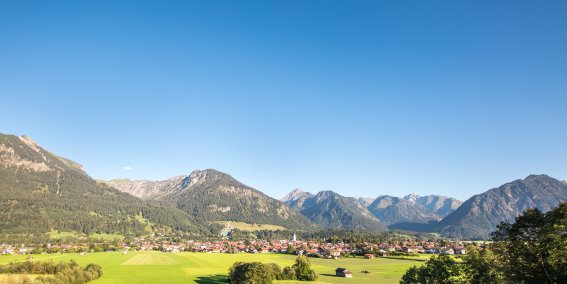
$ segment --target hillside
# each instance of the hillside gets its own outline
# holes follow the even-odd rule
[[[210,169],[193,171],[190,175],[174,177],[164,181],[143,181],[113,180],[106,183],[123,191],[147,200],[154,200],[170,204],[204,222],[233,221],[260,224],[269,224],[297,230],[305,230],[317,227],[300,214],[279,200],[274,199],[255,189],[241,183],[229,175],[215,170]]]
[[[496,230],[496,225],[503,221],[510,222],[514,221],[514,218],[528,208],[537,208],[544,212],[548,211],[567,200],[567,185],[557,180],[545,175],[531,175],[523,180],[517,180],[472,197],[463,203],[457,210],[446,217],[436,226],[435,230],[447,236],[465,239],[484,239],[488,238],[490,233]]]
[[[436,221],[441,219],[441,217],[435,213],[429,211],[419,204],[414,204],[407,200],[396,197],[383,195],[377,198],[368,206],[368,210],[381,220],[385,225],[393,225],[399,223],[427,223],[431,221]]]
[[[18,234],[31,233],[40,234],[48,232],[53,229],[61,231],[73,231],[79,233],[114,233],[139,235],[145,234],[150,230],[178,230],[202,234],[206,229],[199,225],[188,215],[178,210],[150,202],[146,202],[105,185],[98,183],[86,174],[79,164],[58,156],[42,148],[28,137],[0,134],[0,221],[0,233],[9,234]]]
[[[295,194],[297,199],[287,199],[286,203],[295,208],[311,221],[324,227],[350,229],[361,229],[371,231],[385,231],[385,226],[362,205],[354,198],[343,196],[331,191],[322,191],[313,196],[310,194]]]

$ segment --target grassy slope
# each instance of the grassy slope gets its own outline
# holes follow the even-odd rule
[[[83,256],[76,254],[42,255],[34,256],[34,260],[52,259],[56,262],[73,259],[82,265],[90,263],[96,263],[102,266],[105,275],[94,284],[118,283],[224,283],[228,268],[236,261],[250,261],[273,262],[282,266],[289,266],[293,264],[295,257],[281,254],[219,254],[189,253],[167,254],[159,252],[135,252],[124,255],[120,253],[94,253]],[[379,258],[370,260],[360,258],[335,260],[311,259],[313,268],[321,275],[317,283],[398,283],[401,276],[408,268],[414,265],[422,265],[422,262]],[[336,267],[345,267],[353,271],[353,279],[345,279],[332,276]],[[24,261],[26,256],[0,256],[0,263],[6,263],[12,261]],[[370,274],[360,273],[365,269],[370,270]],[[278,283],[295,283],[281,281]]]
[[[227,221],[217,221],[212,223],[216,223],[224,225],[230,224],[231,228],[238,229],[244,231],[250,231],[269,230],[284,230],[287,228],[280,226],[268,224],[252,224],[243,222]]]

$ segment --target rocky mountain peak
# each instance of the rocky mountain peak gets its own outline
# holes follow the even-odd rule
[[[281,201],[286,202],[290,201],[297,200],[303,197],[312,196],[312,194],[308,192],[306,192],[298,188],[297,188],[292,191],[284,196],[281,200]]]
[[[403,199],[408,201],[412,203],[412,204],[416,204],[416,202],[420,196],[419,195],[415,193],[410,193],[412,194],[409,194],[403,197]]]

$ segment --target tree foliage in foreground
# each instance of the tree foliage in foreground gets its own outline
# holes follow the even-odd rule
[[[494,251],[499,256],[502,269],[509,281],[517,283],[567,283],[567,202],[545,214],[537,209],[529,209],[516,218],[515,224],[501,223],[497,230],[493,235],[495,242]]]
[[[448,256],[433,257],[422,267],[412,267],[404,274],[400,282],[405,284],[414,283],[471,283],[475,284],[496,283],[567,283],[567,203],[563,203],[556,208],[544,214],[539,209],[530,209],[518,216],[513,224],[502,222],[493,234],[494,243],[488,247],[481,250],[472,246],[467,247],[467,253],[462,264],[457,263]]]
[[[441,255],[437,256],[432,256],[430,260],[426,262],[424,266],[420,267],[415,266],[409,269],[403,276],[400,283],[404,284],[417,283],[433,283],[437,284],[462,283],[466,283],[464,278],[463,267],[452,258],[446,255]]]
[[[282,270],[280,266],[274,263],[265,264],[258,262],[236,262],[229,269],[229,282],[235,284],[267,284],[272,283],[273,280],[291,280],[312,281],[316,280],[318,276],[313,269],[311,269],[310,263],[306,256],[301,255],[297,257],[294,265],[290,267],[286,267]]]

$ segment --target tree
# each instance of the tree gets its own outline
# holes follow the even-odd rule
[[[500,264],[491,249],[487,248],[480,251],[476,245],[471,245],[466,248],[467,253],[463,259],[465,263],[464,264],[465,273],[467,276],[467,282],[473,284],[503,283],[504,276],[499,268]]]
[[[564,203],[544,215],[539,209],[528,209],[521,215],[517,217],[514,224],[502,223],[498,226],[498,230],[493,235],[493,239],[498,242],[493,247],[500,260],[507,279],[514,282],[543,283],[567,283],[567,236],[567,203]]]
[[[287,249],[287,253],[290,254],[294,254],[296,252],[295,247],[290,244],[291,245],[288,245]]]
[[[446,284],[466,283],[465,275],[461,265],[457,263],[454,259],[447,255],[441,255],[439,256],[432,256],[430,260],[426,262],[423,266],[419,268],[415,266],[409,269],[402,277],[401,284],[416,284],[423,283]]]
[[[282,271],[280,266],[274,263],[266,264],[258,262],[252,262],[248,263],[242,262],[235,262],[232,267],[229,268],[229,282],[236,284],[265,284],[272,283],[273,280],[278,279],[282,279]]]
[[[318,277],[317,273],[312,269],[311,268],[309,259],[305,256],[304,255],[300,255],[296,258],[295,263],[292,267],[296,274],[296,278],[299,280],[304,281],[313,281],[317,279]]]

